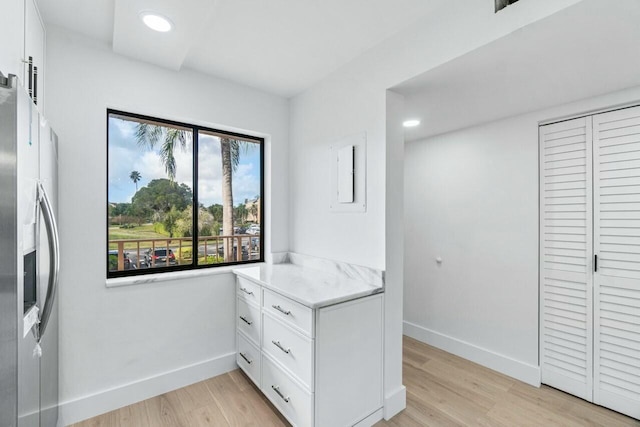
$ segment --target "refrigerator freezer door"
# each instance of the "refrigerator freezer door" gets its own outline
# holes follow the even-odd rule
[[[0,169],[0,237],[0,250],[3,255],[3,260],[0,264],[0,426],[15,426],[17,421],[17,405],[18,389],[16,372],[18,363],[18,319],[21,318],[23,307],[21,289],[18,285],[18,257],[22,258],[22,254],[18,254],[17,247],[18,234],[15,229],[16,222],[16,189],[17,172],[15,163],[7,162]],[[15,78],[10,77],[8,86],[4,86],[0,81],[0,158],[7,159],[15,157],[17,120],[16,110],[17,96],[16,90],[11,88]]]
[[[17,202],[17,230],[22,231],[24,227],[36,222],[36,203],[37,187],[39,176],[39,113],[24,90],[18,86],[17,91],[17,138],[16,142],[17,164],[17,182],[16,186]],[[20,296],[20,302],[21,311],[18,324],[19,339],[18,354],[18,427],[36,427],[40,425],[40,358],[33,353],[37,343],[33,333],[24,334],[24,324],[22,315],[24,279],[21,273],[17,279]],[[34,249],[27,243],[22,241],[22,234],[19,232],[17,249],[18,255],[18,271],[24,272],[23,256]],[[36,258],[40,257],[36,244]]]

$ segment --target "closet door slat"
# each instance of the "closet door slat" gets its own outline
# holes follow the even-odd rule
[[[592,198],[592,150],[591,119],[585,117],[540,127],[540,270],[541,292],[540,359],[542,382],[588,400],[592,399],[593,382],[592,312],[593,225]]]

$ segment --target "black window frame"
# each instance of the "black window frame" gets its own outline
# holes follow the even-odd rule
[[[495,13],[497,13],[508,6],[520,0],[495,0]]]
[[[106,158],[107,164],[106,195],[106,247],[107,251],[106,262],[107,279],[162,273],[166,274],[178,271],[187,271],[259,263],[264,262],[265,234],[265,211],[264,207],[265,185],[264,173],[265,153],[265,139],[260,137],[172,120],[107,108],[106,113]],[[139,121],[146,121],[174,127],[186,128],[193,132],[192,145],[192,191],[193,195],[192,206],[193,215],[192,220],[192,254],[196,254],[192,256],[193,264],[187,265],[164,266],[157,268],[142,268],[117,271],[109,270],[109,178],[109,119],[111,115],[123,116]],[[199,135],[200,131],[228,136],[235,139],[258,143],[260,148],[260,201],[259,205],[260,219],[259,258],[240,261],[225,262],[212,264],[197,265],[197,249],[199,236],[198,223],[199,204],[198,195],[198,150]]]

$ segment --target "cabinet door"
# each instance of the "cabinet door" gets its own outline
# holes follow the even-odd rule
[[[640,106],[596,115],[593,119],[594,163],[594,247],[598,260],[598,268],[594,276],[594,402],[640,419]]]
[[[316,357],[316,401],[315,414],[316,426],[352,426],[383,407],[383,294],[376,295],[319,309],[317,314]]]
[[[592,330],[592,233],[592,149],[591,118],[579,118],[540,127],[540,278],[541,294],[540,363],[542,375],[542,382],[587,400],[592,400],[593,363]]]
[[[2,0],[2,10],[0,13],[0,40],[2,40],[2,47],[0,50],[0,71],[6,76],[9,74],[15,74],[22,80],[22,66],[21,62],[23,54],[24,44],[24,30],[23,26],[24,18],[24,7],[23,0]]]
[[[39,111],[44,112],[44,99],[45,87],[44,83],[45,71],[45,35],[44,26],[35,2],[35,0],[25,0],[24,17],[25,34],[24,43],[24,53],[23,57],[26,61],[31,56],[33,59],[33,65],[38,69],[37,84],[37,103]],[[29,80],[29,68],[28,64],[24,64],[23,81],[24,86],[27,87]]]

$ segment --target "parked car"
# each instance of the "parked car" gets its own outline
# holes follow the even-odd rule
[[[246,234],[246,229],[242,227],[234,226],[233,229],[233,234],[237,235],[242,234]],[[223,229],[221,226],[219,229],[219,235],[223,235]]]
[[[249,258],[249,252],[246,244],[244,242],[241,247],[242,254],[241,256],[242,260],[248,260]],[[217,246],[217,255],[223,257],[224,255],[224,246],[225,245],[221,244]],[[238,243],[234,242],[233,247],[233,253],[232,257],[233,261],[235,261],[237,256],[237,244]],[[254,243],[253,241],[252,244]]]
[[[109,271],[118,271],[118,250],[108,250],[108,261]],[[131,260],[128,252],[124,252],[123,255],[124,261],[124,270],[135,269],[136,267],[134,263]]]
[[[246,232],[247,234],[254,235],[260,234],[260,225],[256,224],[252,224],[247,228]]]
[[[252,237],[251,240],[251,246],[252,250],[258,250],[259,248],[260,242],[258,237]]]
[[[172,265],[176,265],[177,261],[173,252],[171,249],[168,249],[168,254],[166,248],[155,248],[155,250],[148,249],[144,254],[146,266],[153,267]]]

